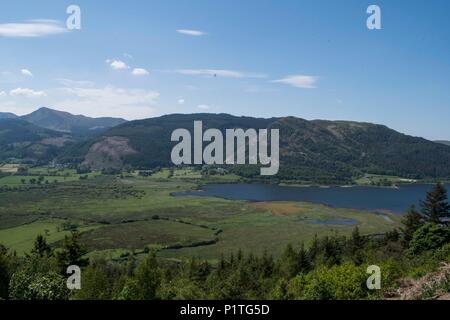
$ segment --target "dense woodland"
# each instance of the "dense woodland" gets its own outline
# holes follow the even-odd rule
[[[267,254],[256,256],[249,252],[239,251],[214,263],[193,259],[177,263],[159,259],[156,252],[150,251],[143,256],[130,256],[123,261],[90,260],[85,257],[86,249],[80,244],[79,235],[76,231],[66,238],[58,248],[50,247],[43,236],[38,236],[31,252],[24,257],[19,256],[0,245],[0,299],[123,299],[127,300],[156,299],[364,299],[401,298],[402,281],[408,278],[416,279],[437,271],[443,262],[450,262],[450,229],[448,223],[450,212],[446,190],[438,183],[421,204],[420,210],[413,207],[404,215],[402,230],[395,230],[379,237],[362,236],[357,227],[348,239],[337,234],[319,238],[315,237],[310,244],[294,248],[289,244],[280,256],[275,258]],[[450,271],[448,267],[444,273],[424,283],[420,290],[409,296],[415,299],[431,299],[450,293]],[[66,287],[66,269],[70,264],[82,267],[82,290],[69,291]],[[368,265],[378,265],[381,269],[381,290],[369,290],[366,285]]]

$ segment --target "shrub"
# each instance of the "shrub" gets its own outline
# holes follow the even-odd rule
[[[409,254],[415,255],[425,251],[438,249],[450,242],[450,230],[446,228],[436,224],[426,224],[417,230],[414,234],[412,239],[410,243]]]
[[[336,265],[330,268],[322,267],[315,271],[313,275],[313,279],[309,285],[307,285],[305,292],[305,298],[313,300],[349,300],[366,299],[370,297],[370,292],[367,288],[366,283],[368,276],[364,267],[347,263],[340,265]]]
[[[63,300],[68,299],[69,294],[65,280],[62,276],[57,273],[52,271],[44,274],[29,274],[28,271],[24,269],[15,273],[12,278],[10,284],[10,298],[16,300]]]

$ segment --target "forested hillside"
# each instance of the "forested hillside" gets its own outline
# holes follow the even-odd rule
[[[176,128],[186,128],[192,132],[195,119],[203,121],[204,129],[217,128],[223,131],[228,128],[253,128],[257,129],[268,128],[280,128],[280,171],[276,178],[284,180],[301,180],[302,182],[347,183],[351,182],[353,177],[367,173],[394,175],[412,179],[429,178],[441,178],[446,179],[450,177],[450,147],[420,138],[405,135],[381,125],[340,121],[309,121],[292,117],[265,119],[245,117],[236,117],[224,114],[206,114],[184,115],[177,114],[131,122],[112,128],[96,138],[73,147],[61,156],[61,161],[82,163],[88,153],[91,160],[97,158],[100,165],[104,157],[120,155],[120,150],[116,150],[108,145],[107,152],[102,154],[95,154],[95,150],[89,150],[95,143],[98,148],[107,137],[120,137],[134,152],[123,155],[117,165],[128,165],[140,168],[152,168],[158,166],[171,166],[170,153],[175,143],[170,141],[170,135]],[[252,166],[235,166],[229,169],[251,178],[259,176],[259,168]]]

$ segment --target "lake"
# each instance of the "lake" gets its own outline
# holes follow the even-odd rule
[[[266,201],[299,201],[323,204],[335,207],[360,209],[374,211],[380,211],[385,210],[397,213],[404,213],[410,205],[414,204],[419,207],[420,200],[425,198],[426,192],[430,191],[433,185],[427,184],[418,184],[402,185],[397,188],[388,188],[361,186],[343,187],[295,187],[264,184],[209,184],[202,187],[202,191],[191,191],[174,193],[173,196],[197,196],[218,197],[233,200]],[[449,190],[450,185],[444,185]]]

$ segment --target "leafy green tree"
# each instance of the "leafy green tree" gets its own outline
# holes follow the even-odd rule
[[[321,267],[314,272],[312,281],[306,286],[304,295],[306,299],[319,300],[351,300],[366,299],[371,295],[366,285],[367,276],[365,268],[356,266],[352,264],[346,263],[345,264],[332,266],[331,268],[325,266]]]
[[[447,200],[447,192],[444,186],[439,182],[431,191],[427,193],[425,201],[421,201],[422,213],[428,218],[428,222],[435,223],[440,223],[442,218],[446,218],[450,217],[450,206]]]
[[[418,254],[425,251],[438,249],[450,242],[450,230],[439,225],[432,223],[428,223],[423,226],[416,231],[413,236],[412,240],[410,241],[409,252],[412,254]]]
[[[0,244],[0,299],[7,299],[9,295],[9,283],[14,270],[16,265],[15,258],[14,256],[10,254],[6,247]]]
[[[82,277],[82,285],[81,290],[76,293],[75,299],[88,300],[104,300],[111,299],[110,291],[112,286],[106,274],[103,270],[89,266],[83,270]]]
[[[271,297],[270,298],[274,300],[284,300],[288,299],[288,282],[286,279],[282,278],[278,280],[271,293]]]
[[[135,301],[137,300],[141,300],[142,298],[139,291],[139,284],[137,280],[133,278],[130,277],[125,280],[125,283],[121,291],[118,296],[119,301],[120,300],[131,300]]]
[[[409,243],[412,239],[415,232],[424,224],[423,217],[416,209],[416,208],[413,204],[408,210],[406,214],[403,218],[402,221],[403,226],[404,226],[401,230],[403,233],[403,238],[406,245],[409,245]]]
[[[139,300],[152,300],[157,299],[157,290],[160,285],[161,281],[161,275],[156,256],[156,252],[150,252],[146,257],[138,266],[136,269],[135,274],[133,281],[128,282],[128,288],[134,288],[136,296]]]
[[[300,300],[305,299],[305,292],[306,288],[311,284],[312,278],[311,274],[300,273],[297,276],[290,280],[287,286],[284,298],[288,300]]]
[[[58,273],[58,265],[56,259],[53,257],[41,257],[38,255],[28,255],[25,260],[22,266],[15,272],[11,278],[9,288],[9,295],[11,299],[22,300],[63,300],[68,298],[69,293],[66,284],[66,279]]]
[[[10,298],[14,300],[68,300],[69,292],[66,286],[66,279],[56,272],[52,271],[44,274],[37,274],[29,273],[29,270],[24,269],[17,272],[12,276],[10,284]]]
[[[160,298],[164,300],[203,300],[207,298],[205,292],[199,287],[197,283],[188,278],[184,276],[179,276],[169,281],[163,281],[161,285],[160,294]]]

